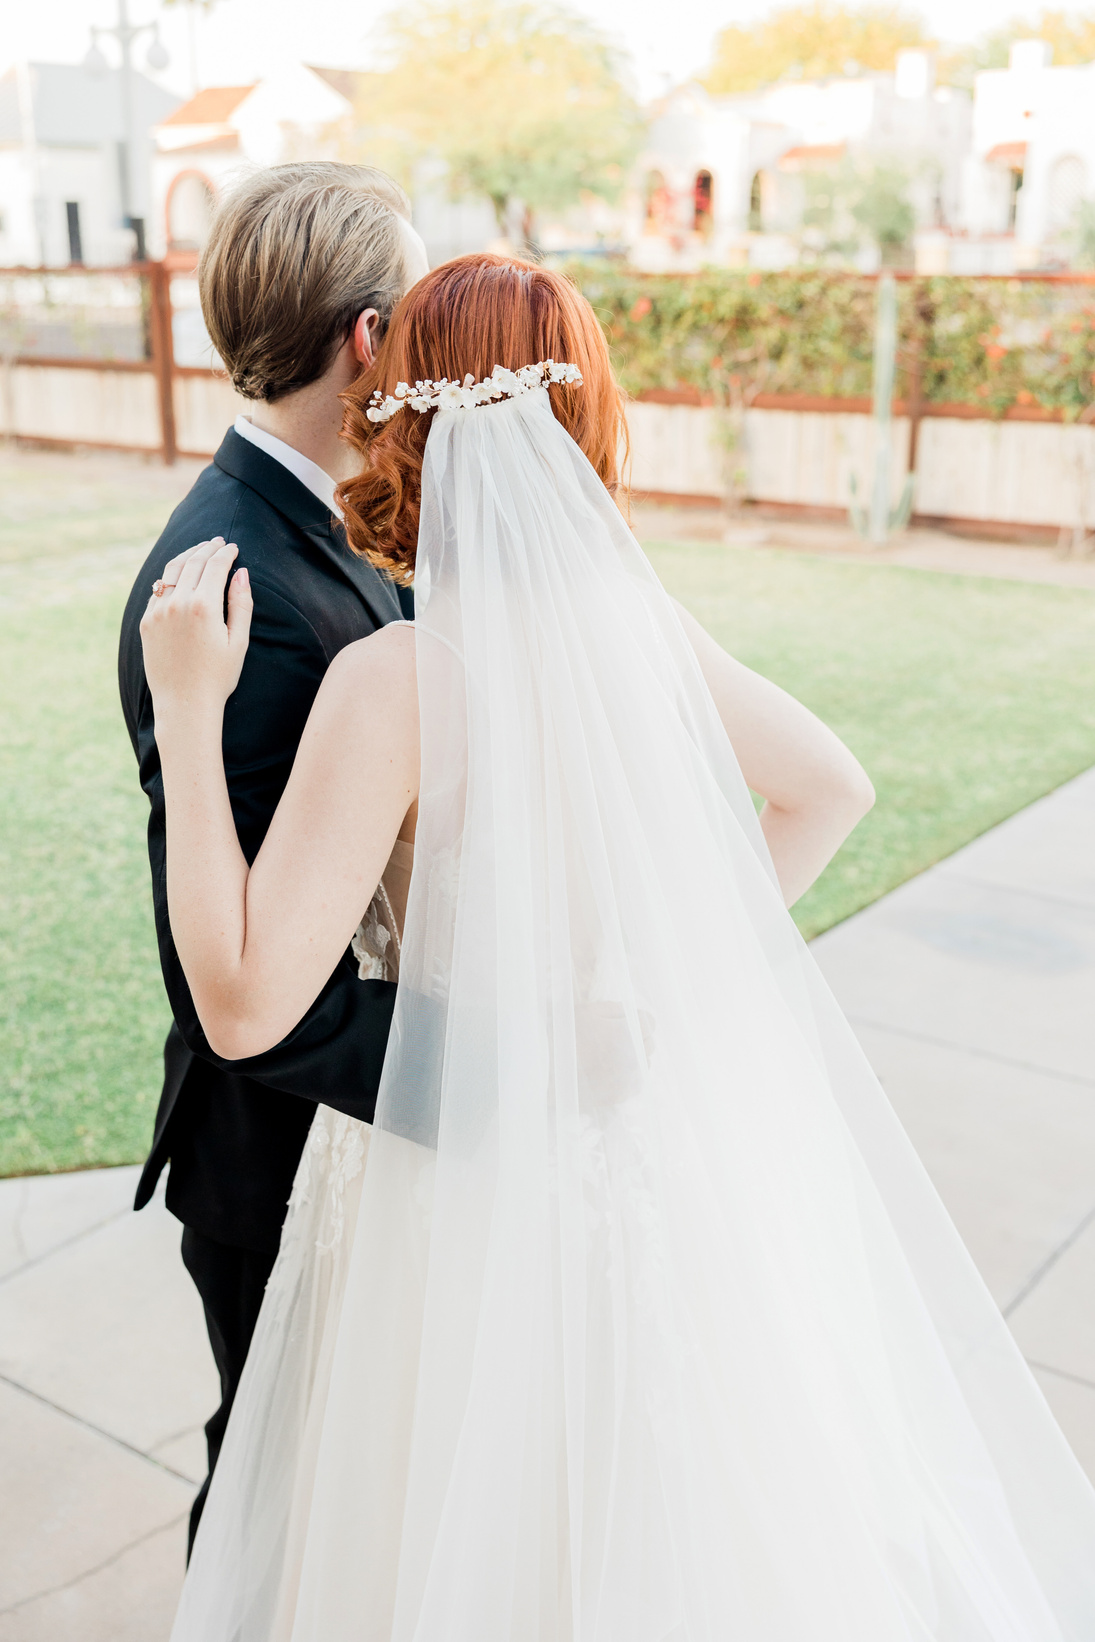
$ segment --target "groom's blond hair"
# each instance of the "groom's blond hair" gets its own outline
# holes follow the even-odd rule
[[[406,286],[405,243],[398,218],[410,219],[410,205],[401,187],[384,172],[368,167],[330,162],[300,162],[270,167],[247,175],[224,198],[217,209],[199,268],[201,303],[209,335],[237,391],[246,398],[275,401],[322,377],[363,309],[377,309],[382,334]]]

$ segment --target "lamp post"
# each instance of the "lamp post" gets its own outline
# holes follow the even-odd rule
[[[144,33],[151,33],[152,37],[146,60],[148,68],[158,71],[168,66],[169,57],[159,37],[158,22],[133,25],[129,20],[128,0],[117,0],[118,18],[116,26],[91,26],[91,44],[85,58],[85,68],[96,74],[107,71],[108,63],[99,45],[100,36],[111,35],[118,41],[121,58],[121,91],[123,136],[119,149],[119,175],[123,222],[125,227],[134,233],[134,260],[146,261],[145,226],[143,217],[134,215],[134,172],[137,149],[133,129],[133,108],[134,96],[132,50],[135,40]]]

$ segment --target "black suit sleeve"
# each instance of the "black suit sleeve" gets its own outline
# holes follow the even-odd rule
[[[123,618],[119,663],[123,709],[139,762],[141,783],[151,802],[148,839],[159,955],[170,1004],[180,1034],[190,1051],[215,1065],[281,1091],[326,1104],[367,1122],[372,1119],[394,1002],[394,983],[361,981],[347,953],[310,1010],[281,1043],[263,1054],[228,1063],[215,1055],[205,1039],[170,932],[166,889],[165,808],[151,697],[144,674],[139,629],[147,594],[138,582]],[[227,783],[241,844],[249,862],[255,858],[289,774],[297,744],[329,659],[312,626],[292,604],[263,584],[252,571],[254,609],[250,645],[239,685],[226,707],[223,742]]]

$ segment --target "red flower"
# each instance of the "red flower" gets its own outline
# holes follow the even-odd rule
[[[991,344],[985,348],[986,355],[991,362],[997,362],[1005,356],[1007,352],[1006,348],[998,344]]]
[[[634,322],[638,322],[652,311],[653,304],[649,297],[642,296],[636,300],[630,311],[629,318]]]

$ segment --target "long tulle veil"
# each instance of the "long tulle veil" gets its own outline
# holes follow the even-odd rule
[[[422,767],[420,814],[395,1021],[373,1133],[318,1117],[179,1613],[177,1642],[924,1642],[1090,1642],[1095,1635],[1095,1498],[781,901],[749,794],[674,610],[606,492],[539,390],[488,408],[437,413],[427,442],[416,592]]]

